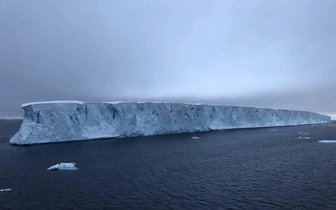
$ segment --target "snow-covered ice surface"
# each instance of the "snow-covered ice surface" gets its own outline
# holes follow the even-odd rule
[[[188,104],[176,103],[122,102],[86,103],[78,101],[57,101],[53,102],[27,103],[23,106],[24,112],[24,118],[20,129],[15,136],[10,139],[10,144],[20,144],[18,145],[80,140],[108,138],[121,138],[128,137],[158,135],[176,133],[206,131],[237,128],[266,127],[296,125],[309,124],[328,123],[332,122],[330,116],[304,111],[296,111],[276,109],[230,106],[222,105]]]
[[[24,107],[32,105],[37,106],[45,104],[65,104],[70,103],[81,104],[81,105],[85,103],[81,101],[74,101],[68,100],[70,101],[63,100],[65,101],[49,101],[37,102],[33,102],[22,104],[23,109]]]
[[[317,142],[324,143],[336,143],[336,140],[321,140]]]
[[[56,164],[48,168],[47,170],[78,170],[77,166],[76,168],[76,163],[58,163],[60,164]]]

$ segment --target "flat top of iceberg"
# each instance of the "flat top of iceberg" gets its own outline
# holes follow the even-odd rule
[[[140,102],[134,101],[105,101],[107,102],[103,102],[101,103],[109,104],[113,104],[128,103],[135,103],[139,104],[148,103],[156,104],[160,103],[167,104],[182,104],[197,105],[203,105],[203,103],[186,103],[174,102],[170,102],[154,101],[147,101],[149,102],[143,101],[138,101]],[[222,104],[221,106],[223,106]]]
[[[147,101],[149,102],[141,101],[143,102],[131,101],[116,101],[96,102],[86,102],[74,100],[55,100],[53,101],[49,101],[31,102],[22,104],[22,108],[24,108],[28,106],[32,106],[41,107],[37,105],[44,105],[44,109],[45,107],[52,104],[54,105],[58,105],[73,104],[82,105],[90,103],[95,104],[103,103],[108,104],[132,103],[143,104],[141,103],[146,103],[159,104],[157,103],[166,104],[181,104],[190,105],[205,106],[203,105],[212,106],[221,106],[238,107],[251,108],[267,110],[271,110],[290,111],[296,111],[313,113],[317,114],[314,112],[295,110],[280,109],[274,108],[265,108],[259,107],[239,106],[234,106],[222,104],[214,104],[194,103],[173,102]]]
[[[138,101],[140,102],[134,101],[109,101],[105,102],[101,102],[103,103],[112,104],[127,103],[136,103],[140,104],[145,103],[154,103],[152,104],[159,103],[174,104],[176,103],[172,102],[168,102],[154,101],[147,101],[149,102],[143,101]],[[179,102],[178,104],[180,104]]]
[[[22,104],[22,108],[30,105],[46,104],[57,104],[72,103],[83,105],[85,103],[81,101],[69,100],[63,100],[61,101],[49,101],[35,102],[31,102]]]
[[[101,102],[104,103],[109,104],[113,104],[126,103],[136,103],[133,101],[109,101],[105,102]]]

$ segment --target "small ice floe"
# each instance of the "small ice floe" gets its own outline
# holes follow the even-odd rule
[[[76,163],[61,163],[54,165],[48,168],[47,170],[78,170],[78,167],[76,167]]]
[[[0,193],[1,192],[11,191],[13,189],[9,188],[5,188],[7,189],[0,189]]]
[[[200,139],[200,137],[194,136],[192,136],[192,139]]]
[[[301,137],[303,136],[299,136],[298,139],[312,139],[309,137],[305,136]]]
[[[321,140],[317,142],[324,143],[336,143],[336,140]]]
[[[270,131],[271,131],[273,132],[278,130],[274,129],[270,129]]]
[[[299,132],[299,135],[309,135],[309,133],[303,132]]]

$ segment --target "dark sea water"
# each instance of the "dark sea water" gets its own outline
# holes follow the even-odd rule
[[[268,128],[235,130],[135,138],[77,142],[20,147],[8,145],[8,141],[11,135],[15,133],[20,125],[19,121],[9,122],[0,122],[0,189],[11,187],[12,191],[0,192],[0,209],[153,209],[336,209],[336,144],[326,144],[316,142],[323,139],[336,139],[336,124],[310,126],[282,127],[272,131]],[[48,167],[60,162],[77,162],[78,171],[46,171]],[[308,136],[312,139],[299,139],[298,136]],[[310,135],[302,135],[298,132],[308,132]],[[192,139],[196,134],[201,139]]]

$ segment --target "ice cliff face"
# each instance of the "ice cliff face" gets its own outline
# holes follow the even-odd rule
[[[10,144],[31,144],[80,140],[104,138],[122,138],[127,137],[156,135],[187,132],[206,131],[222,129],[256,127],[279,126],[323,123],[330,123],[332,119],[328,116],[310,112],[302,111],[279,110],[262,108],[244,107],[217,105],[190,104],[172,103],[152,103],[122,102],[92,103],[86,103],[78,101],[55,101],[53,102],[45,102],[24,104],[22,107],[24,110],[24,118],[20,129],[16,135],[10,139]]]

